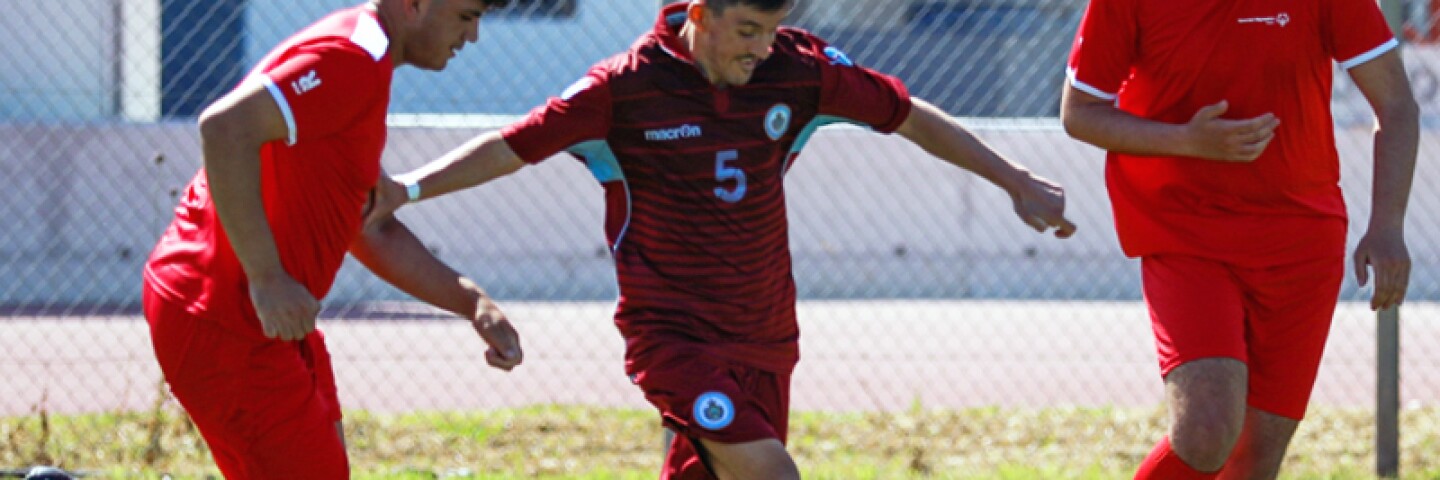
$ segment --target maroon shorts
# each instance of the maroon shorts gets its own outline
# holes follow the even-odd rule
[[[1293,419],[1303,418],[1318,370],[1344,274],[1343,249],[1334,256],[1287,265],[1251,268],[1195,257],[1175,255],[1152,255],[1142,259],[1143,288],[1155,335],[1162,377],[1183,363],[1203,358],[1226,357],[1246,362],[1249,377],[1248,404],[1257,409]]]
[[[224,328],[163,299],[147,284],[143,292],[144,309],[157,359],[174,396],[186,410],[205,439],[222,474],[229,479],[260,479],[289,478],[342,479],[349,477],[347,456],[337,428],[341,416],[330,359],[322,333],[317,330],[301,341],[287,342],[253,338]]]
[[[701,356],[689,356],[664,362],[634,374],[634,381],[644,392],[646,399],[660,411],[665,426],[676,433],[666,457],[661,479],[712,479],[716,477],[698,454],[700,439],[724,443],[740,443],[773,438],[785,443],[788,420],[790,375],[776,373]]]

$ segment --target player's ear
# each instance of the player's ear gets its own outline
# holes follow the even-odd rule
[[[702,28],[702,21],[705,20],[707,12],[707,6],[705,0],[694,0],[687,6],[687,20],[697,28]]]

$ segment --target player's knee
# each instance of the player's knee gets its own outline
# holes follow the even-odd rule
[[[1231,454],[1238,440],[1240,429],[1225,425],[1213,424],[1207,425],[1198,422],[1189,424],[1177,424],[1171,436],[1170,441],[1176,454],[1193,468],[1202,471],[1216,471],[1222,467]]]
[[[738,480],[762,478],[769,479],[796,480],[800,478],[798,468],[786,449],[778,440],[770,439],[742,444],[718,444],[706,442],[707,456],[715,469],[717,476],[724,480]]]

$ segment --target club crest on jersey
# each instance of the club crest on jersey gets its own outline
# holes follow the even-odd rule
[[[827,46],[823,52],[828,59],[829,57],[831,65],[837,65],[849,67],[853,67],[854,63],[843,51],[836,47],[832,46]]]
[[[732,401],[723,392],[712,391],[701,394],[695,401],[693,415],[695,420],[701,427],[711,430],[723,429],[731,424],[735,416],[734,406]]]
[[[788,131],[792,118],[792,110],[787,104],[777,104],[769,110],[764,119],[764,125],[767,135],[772,140],[778,141]]]

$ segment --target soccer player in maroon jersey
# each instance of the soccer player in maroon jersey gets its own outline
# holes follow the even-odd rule
[[[816,129],[828,123],[849,122],[903,135],[936,156],[979,175],[1007,191],[1021,220],[1040,232],[1055,227],[1057,236],[1068,237],[1076,227],[1063,216],[1064,190],[994,153],[938,108],[910,96],[900,80],[854,65],[842,51],[803,31],[778,26],[793,7],[793,0],[697,0],[664,8],[652,32],[643,35],[630,50],[598,63],[577,83],[517,123],[474,140],[425,167],[380,186],[373,218],[384,218],[400,204],[476,186],[566,150],[581,160],[605,189],[606,234],[616,265],[620,294],[615,322],[626,343],[626,370],[675,433],[661,478],[797,478],[799,472],[786,449],[790,376],[799,356],[794,291],[782,178]]]
[[[334,378],[323,336],[314,326],[317,314],[347,251],[385,280],[423,300],[469,319],[488,346],[487,362],[508,371],[522,361],[518,336],[506,317],[479,287],[435,258],[405,226],[391,218],[361,233],[363,214],[380,171],[393,69],[404,64],[440,71],[464,44],[477,41],[479,18],[505,0],[374,0],[364,5],[337,12],[299,32],[271,51],[241,84],[206,109],[199,120],[204,166],[186,189],[172,223],[154,249],[144,269],[144,305],[157,358],[171,389],[205,438],[222,473],[229,478],[347,478],[349,474]]]
[[[1355,271],[1362,286],[1373,267],[1376,284],[1371,308],[1390,308],[1403,301],[1411,263],[1404,241],[1403,224],[1415,164],[1418,135],[1417,109],[1394,39],[1374,0],[1201,0],[1185,1],[1091,0],[1074,44],[1062,109],[1063,122],[1070,135],[1108,150],[1106,174],[1120,241],[1127,255],[1141,258],[1144,296],[1150,310],[1171,419],[1170,431],[1138,468],[1136,479],[1274,478],[1309,400],[1343,278],[1347,220],[1341,192],[1330,97],[1334,63],[1345,69],[1376,112],[1373,207],[1368,229],[1354,253]]]

